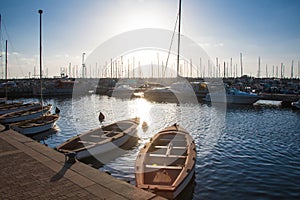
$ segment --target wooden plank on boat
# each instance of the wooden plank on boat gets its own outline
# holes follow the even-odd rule
[[[166,141],[179,142],[184,142],[187,140],[183,139],[176,139],[172,138],[174,139],[170,138],[171,139],[167,138],[162,138],[158,140],[162,141]]]
[[[89,141],[84,141],[82,140],[77,142],[79,143],[93,145],[97,143]]]
[[[177,158],[185,158],[188,156],[176,155],[171,155],[161,154],[157,154],[153,153],[155,154],[149,154],[150,157],[162,157]]]
[[[187,149],[187,147],[179,147],[176,146],[172,147],[172,149]],[[155,146],[155,148],[166,149],[169,147],[167,146]]]
[[[101,138],[101,135],[90,135],[90,137],[97,138]]]
[[[148,168],[161,169],[174,169],[179,170],[183,169],[183,166],[173,166],[159,165],[144,165]]]

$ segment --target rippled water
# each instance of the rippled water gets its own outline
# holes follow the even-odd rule
[[[119,157],[110,156],[114,159],[99,169],[110,172],[115,177],[128,180],[134,185],[134,162],[140,148],[159,130],[176,122],[188,130],[195,140],[197,147],[197,158],[195,180],[191,198],[196,199],[294,199],[300,199],[300,111],[271,106],[233,107],[225,109],[221,107],[202,104],[178,104],[152,103],[140,98],[130,100],[118,99],[105,96],[92,95],[78,98],[65,98],[49,99],[45,101],[61,108],[60,118],[57,124],[58,132],[49,136],[41,142],[53,148],[70,138],[76,135],[99,126],[98,115],[100,111],[106,115],[105,125],[123,119],[136,116],[141,117],[141,121],[146,121],[149,126],[147,131],[139,129],[138,135],[140,139],[127,150],[123,150]],[[26,102],[34,99],[25,99]]]

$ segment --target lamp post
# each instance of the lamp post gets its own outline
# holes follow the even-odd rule
[[[43,101],[42,86],[42,16],[43,10],[38,10],[38,12],[40,15],[40,88],[41,102],[43,108]]]

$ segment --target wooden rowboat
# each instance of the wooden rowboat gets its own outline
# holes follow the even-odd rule
[[[130,138],[136,134],[139,123],[139,118],[134,118],[132,119],[124,120],[105,126],[92,130],[80,135],[70,139],[65,142],[57,147],[55,148],[59,151],[66,154],[75,153],[77,159],[81,159],[89,157],[93,155],[102,154],[114,150],[118,148],[127,142]]]
[[[2,104],[0,107],[0,113],[1,115],[4,114],[15,112],[26,110],[28,110],[34,108],[39,107],[42,105],[39,103],[25,103],[27,104],[19,103],[14,103],[10,104]]]
[[[59,116],[55,114],[53,115],[46,115],[30,120],[23,121],[12,125],[11,128],[18,132],[19,132],[26,135],[31,135],[46,131],[54,127],[55,124],[59,117]]]
[[[29,110],[23,110],[21,111],[4,114],[0,116],[0,122],[5,124],[12,123],[20,122],[21,121],[33,119],[43,115],[43,114],[47,113],[51,109],[52,105],[43,106],[42,108],[41,104],[39,107],[36,107]]]
[[[135,165],[135,170],[136,186],[138,187],[155,193],[166,198],[171,199],[176,198],[191,181],[195,171],[196,153],[196,148],[193,140],[186,130],[176,124],[159,131],[140,151],[137,157]]]

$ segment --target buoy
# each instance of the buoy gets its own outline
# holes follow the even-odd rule
[[[57,106],[55,109],[55,114],[59,114],[60,112],[60,110]]]
[[[99,121],[102,122],[104,121],[105,117],[103,113],[101,111],[99,114]]]

